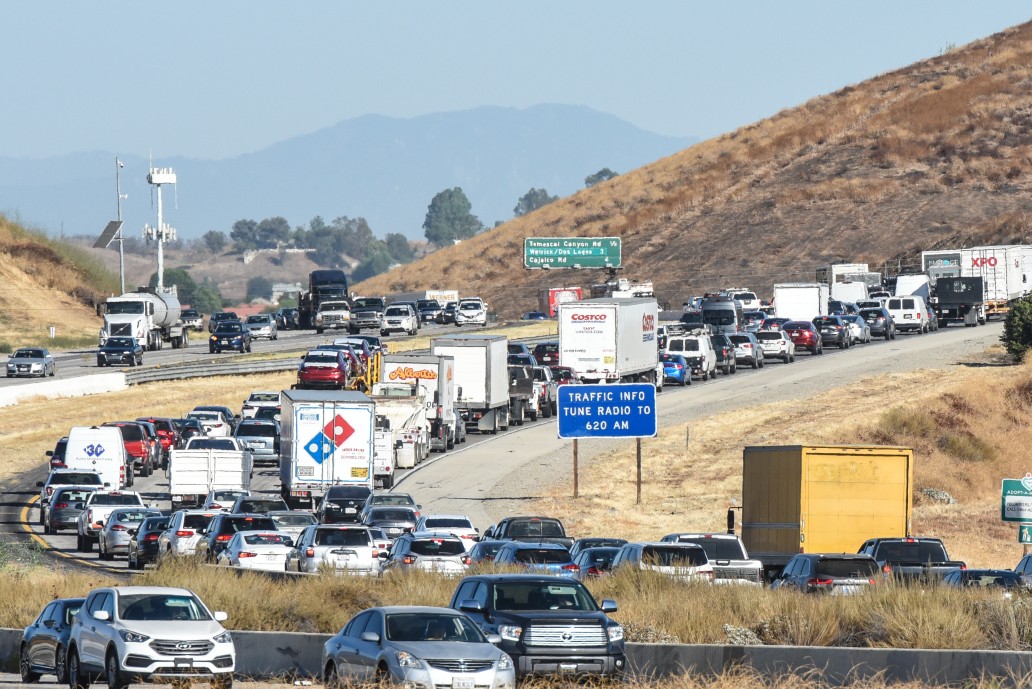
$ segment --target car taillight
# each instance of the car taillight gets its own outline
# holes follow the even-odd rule
[[[467,534],[462,534],[461,533],[460,538],[469,540],[473,540],[477,539],[475,534],[471,534],[465,533]]]
[[[257,553],[249,552],[240,552],[239,555],[240,558],[244,558],[255,557]]]
[[[807,580],[807,585],[814,586],[829,586],[833,584],[833,580],[829,578],[824,579],[816,577]]]
[[[232,534],[221,534],[216,537],[216,541],[219,542],[227,542],[232,538]]]
[[[190,530],[176,530],[176,536],[180,538],[185,538],[190,537],[194,535],[194,531]]]
[[[597,576],[601,574],[602,570],[595,566],[588,566],[590,567],[586,570],[586,574],[590,576]]]
[[[149,533],[144,538],[144,542],[156,542],[159,537],[157,533]]]
[[[55,510],[56,509],[64,509],[69,507],[68,503],[64,502],[60,503],[58,503],[54,505]]]
[[[310,558],[315,556],[315,551],[313,547],[307,547],[305,551],[305,556]]]
[[[115,525],[111,527],[112,532],[113,531],[126,531],[127,529],[124,525],[118,524]]]
[[[891,572],[891,567],[889,564],[885,564],[882,568],[882,572],[885,574],[890,574]]]
[[[579,571],[580,567],[574,563],[570,563],[562,566],[561,569],[564,571]]]
[[[471,559],[468,555],[464,555],[461,559],[462,563],[467,566],[471,565],[472,562]]]
[[[412,555],[405,555],[402,560],[404,564],[408,565],[412,565],[417,561],[417,557]]]

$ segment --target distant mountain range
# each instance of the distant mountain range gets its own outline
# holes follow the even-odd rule
[[[473,211],[487,227],[512,218],[517,201],[531,188],[545,188],[551,195],[566,196],[584,187],[584,178],[606,167],[623,173],[691,146],[697,139],[661,136],[638,128],[615,117],[582,106],[540,105],[524,109],[489,107],[403,119],[369,115],[345,121],[313,133],[289,139],[256,152],[218,161],[175,157],[154,159],[155,166],[173,168],[178,176],[178,189],[163,191],[165,219],[184,238],[197,237],[210,230],[228,231],[237,219],[283,216],[295,227],[320,214],[328,222],[337,216],[365,217],[377,236],[396,231],[420,239],[428,204],[437,192],[459,185],[472,203]],[[37,160],[0,157],[0,213],[53,234],[97,234],[116,215],[114,167],[115,153],[98,151]],[[144,223],[155,224],[145,158],[122,154],[121,184],[126,236],[138,236]]]

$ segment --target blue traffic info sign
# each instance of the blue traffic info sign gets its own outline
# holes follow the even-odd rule
[[[558,391],[558,438],[630,438],[653,437],[657,436],[656,391],[652,384],[614,384],[610,385],[560,385]]]

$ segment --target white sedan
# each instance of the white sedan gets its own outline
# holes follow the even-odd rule
[[[480,540],[479,532],[467,515],[457,515],[441,514],[439,515],[426,515],[420,518],[414,530],[419,531],[447,532],[453,534],[461,539],[467,552]]]
[[[292,540],[289,534],[278,532],[256,531],[242,531],[233,535],[225,549],[218,555],[217,564],[257,570],[285,571],[287,556],[292,548]]]

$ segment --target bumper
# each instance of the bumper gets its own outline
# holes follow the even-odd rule
[[[516,675],[514,669],[504,670],[497,670],[493,667],[479,672],[459,674],[429,666],[421,668],[409,668],[400,670],[403,674],[397,683],[404,687],[431,689],[438,687],[452,687],[458,685],[453,681],[459,678],[472,681],[472,685],[478,689],[514,689],[516,681]]]
[[[139,644],[126,644],[127,648],[120,660],[124,673],[132,677],[137,677],[144,681],[162,678],[212,678],[218,675],[231,675],[235,668],[235,654],[231,644],[217,644],[210,653],[196,657],[171,657],[158,655],[145,643]]]
[[[626,667],[626,658],[623,654],[594,656],[586,655],[524,655],[513,658],[517,671],[517,676],[522,677],[530,675],[575,675],[618,676],[622,674]]]

